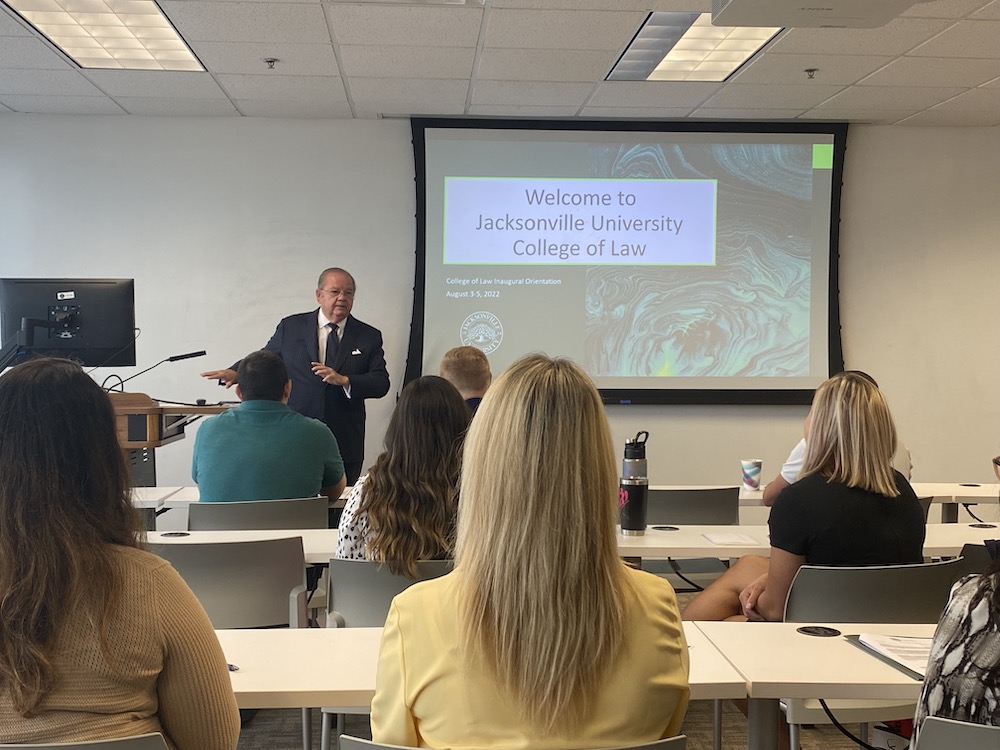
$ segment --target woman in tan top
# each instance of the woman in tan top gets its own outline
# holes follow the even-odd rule
[[[114,411],[106,394],[73,361],[41,357],[21,364],[0,377],[0,743],[23,743],[93,740],[162,732],[173,750],[234,750],[238,740],[239,718],[224,657],[210,622],[189,588],[166,562],[142,550],[141,522],[131,503],[128,471],[116,436]]]

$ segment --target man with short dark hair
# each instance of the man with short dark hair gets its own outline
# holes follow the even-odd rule
[[[468,346],[459,346],[446,352],[440,365],[439,375],[453,384],[474,414],[491,382],[492,377],[488,360],[484,352],[476,347]]]
[[[344,269],[335,267],[324,269],[318,280],[316,294],[318,309],[283,318],[264,348],[281,356],[287,367],[294,386],[288,405],[300,414],[322,420],[335,435],[343,458],[348,484],[354,484],[363,466],[366,412],[364,399],[385,397],[390,385],[380,331],[350,315],[357,289],[353,276]],[[218,380],[228,387],[238,380],[238,363],[227,369],[204,372],[202,376]]]
[[[295,412],[287,405],[292,388],[287,369],[281,357],[273,352],[262,350],[247,355],[238,366],[236,393],[242,402],[240,406],[205,421],[197,432],[193,451],[192,476],[199,487],[201,502],[216,502],[296,498],[324,494],[332,500],[338,499],[346,484],[343,464],[336,439],[323,423]]]

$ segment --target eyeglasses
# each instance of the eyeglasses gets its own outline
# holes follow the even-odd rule
[[[348,299],[353,299],[355,295],[355,290],[351,289],[339,290],[341,289],[332,289],[328,290],[324,289],[320,289],[320,291],[332,297],[342,296]]]

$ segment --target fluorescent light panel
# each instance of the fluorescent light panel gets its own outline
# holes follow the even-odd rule
[[[711,14],[654,12],[650,16],[606,80],[695,81],[723,81],[752,56],[780,31],[781,27],[724,27],[711,25]]]
[[[7,4],[83,68],[188,71],[204,71],[203,67],[153,0],[4,0]]]

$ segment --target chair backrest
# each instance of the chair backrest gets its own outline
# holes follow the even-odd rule
[[[183,542],[151,545],[151,551],[170,562],[199,599],[216,629],[267,627],[289,625],[293,627],[305,626],[305,563],[301,536],[290,538],[236,542]]]
[[[641,744],[617,746],[606,750],[686,750],[686,735],[679,735],[674,737]],[[339,739],[340,750],[410,750],[399,746],[380,743],[347,735],[341,735]],[[583,747],[577,750],[585,750]]]
[[[993,560],[985,544],[979,543],[966,543],[962,549],[960,555],[963,560],[963,575],[972,574],[983,574],[991,565]]]
[[[435,578],[445,574],[452,569],[453,561],[448,560],[421,561],[417,563],[418,575],[416,579],[395,575],[385,566],[381,566],[371,561],[336,559],[330,560],[327,627],[380,627],[384,624],[393,598],[415,582]]]
[[[925,523],[926,524],[928,518],[930,507],[933,502],[933,496],[926,497],[918,497],[918,502],[922,510]]]
[[[241,530],[264,529],[308,529],[328,527],[328,499],[325,495],[316,497],[274,500],[190,503],[188,514],[188,530]]]
[[[939,717],[927,717],[921,726],[915,750],[1000,750],[1000,727],[988,725],[975,724]]]
[[[29,748],[36,750],[56,750],[60,748],[82,748],[86,750],[167,750],[167,745],[162,735],[158,733],[151,733],[122,738],[64,743],[36,744],[25,745],[21,744],[0,744],[0,749]]]
[[[785,606],[785,622],[896,623],[937,623],[946,604],[954,581],[963,574],[962,559],[957,558],[942,562],[884,566],[838,567],[803,565],[798,571],[789,590]]]
[[[739,486],[730,487],[679,489],[650,489],[648,497],[647,524],[702,525],[708,524],[729,525],[739,525]]]

